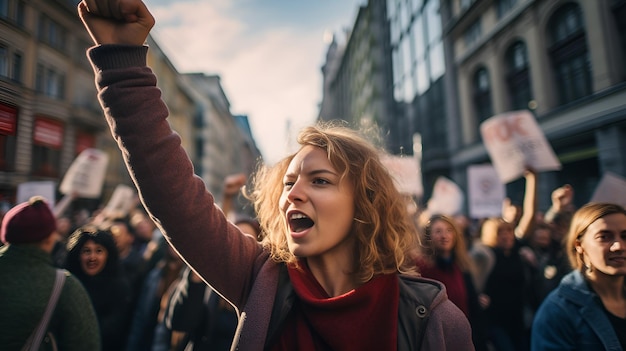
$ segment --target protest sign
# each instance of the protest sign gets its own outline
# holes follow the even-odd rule
[[[626,179],[611,172],[606,172],[601,179],[592,196],[590,202],[602,202],[618,204],[626,208]]]
[[[484,165],[472,165],[468,167],[468,197],[469,217],[478,219],[480,218],[499,217],[502,215],[502,205],[506,192],[505,187],[500,180],[495,168],[491,165],[486,164]]]
[[[537,172],[546,171],[561,170],[561,165],[548,141],[530,111],[520,110],[494,116],[481,123],[480,129],[484,144],[502,183],[508,183],[521,177],[527,168],[531,168]]]
[[[33,196],[41,196],[47,200],[48,204],[52,207],[55,203],[55,190],[56,184],[52,181],[32,181],[22,183],[17,185],[16,199],[16,203],[20,203],[28,201]]]
[[[381,157],[381,160],[393,178],[398,191],[404,194],[410,194],[419,197],[423,196],[423,186],[421,178],[421,173],[418,159],[414,157],[400,156],[386,155]]]
[[[124,184],[119,184],[115,189],[110,199],[107,204],[103,210],[107,218],[122,217],[128,214],[132,207],[136,205],[135,197],[135,193],[134,189]]]
[[[437,178],[437,179],[434,185],[432,196],[427,203],[427,209],[431,215],[440,214],[453,216],[461,213],[464,199],[464,195],[462,191],[455,182],[445,177],[441,176]]]
[[[77,197],[88,198],[100,198],[108,161],[108,155],[102,151],[97,149],[90,148],[81,152],[71,165],[65,175],[59,189],[60,192],[67,195],[72,194]]]

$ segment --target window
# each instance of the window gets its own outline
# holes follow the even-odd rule
[[[9,52],[8,48],[4,46],[0,46],[0,77],[8,77],[9,75]]]
[[[498,18],[502,18],[504,16],[516,6],[517,0],[497,0],[497,10]]]
[[[475,43],[480,39],[481,35],[481,25],[480,18],[468,27],[464,34],[464,38],[465,46],[468,47],[472,46]]]
[[[0,17],[4,18],[8,18],[9,16],[9,0],[0,0]]]
[[[427,22],[428,54],[430,81],[433,82],[443,75],[445,71],[445,64],[442,40],[441,38],[442,32],[442,28],[440,12],[439,1],[431,0],[426,5],[424,14]]]
[[[476,0],[460,0],[460,5],[461,11],[465,10],[471,6],[475,1]]]
[[[0,0],[0,17],[13,23],[20,27],[24,27],[25,10],[25,6],[23,0]]]
[[[39,19],[38,34],[39,40],[43,42],[60,51],[65,51],[66,35],[67,37],[65,28],[47,16],[42,14]]]
[[[23,65],[21,53],[13,52],[10,48],[6,46],[0,45],[0,77],[10,79],[18,82],[22,82],[22,65]]]
[[[475,72],[473,80],[474,102],[475,111],[478,123],[479,124],[493,115],[493,112],[491,100],[491,90],[488,72],[486,68],[482,67]]]
[[[505,59],[505,64],[507,71],[506,78],[509,96],[510,97],[511,109],[516,110],[528,108],[528,103],[532,98],[532,93],[531,89],[526,45],[521,41],[517,41],[507,49]]]
[[[13,53],[13,57],[12,66],[13,66],[12,73],[12,79],[17,82],[22,82],[23,80],[22,72],[23,70],[23,61],[22,54],[18,52]]]
[[[63,99],[65,96],[65,75],[57,70],[40,63],[37,65],[35,87],[37,92],[46,96],[57,99]]]
[[[626,57],[626,21],[622,20],[626,17],[626,0],[616,0],[613,5],[612,10],[617,28],[623,57]],[[626,62],[623,62],[624,68],[626,71]],[[626,79],[626,74],[624,78]]]
[[[442,40],[441,41],[442,29],[439,2],[435,0],[430,0],[425,3],[421,13],[417,13],[414,18],[411,28],[411,33],[413,41],[414,53],[414,79],[416,86],[416,91],[418,95],[422,95],[431,88],[433,82],[439,79],[445,72],[445,65]]]
[[[559,95],[559,103],[565,104],[592,94],[591,67],[581,9],[577,4],[570,3],[560,8],[552,17],[548,23],[549,37],[551,41],[549,51],[555,75],[556,85]]]

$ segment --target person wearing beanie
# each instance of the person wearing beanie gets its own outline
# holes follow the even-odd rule
[[[0,311],[0,344],[3,350],[20,350],[41,320],[49,300],[55,280],[56,270],[52,263],[51,252],[56,241],[56,221],[48,203],[41,197],[33,197],[29,201],[17,205],[8,211],[4,217],[0,229],[0,239],[4,245],[0,250],[0,300],[2,304]],[[48,332],[42,343],[49,347],[54,343],[59,350],[100,350],[100,337],[97,319],[88,294],[78,279],[66,271],[66,278],[48,326]]]

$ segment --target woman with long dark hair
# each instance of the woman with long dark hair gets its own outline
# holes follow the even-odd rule
[[[131,288],[122,270],[118,252],[113,238],[110,232],[91,225],[87,225],[79,228],[71,235],[68,241],[68,253],[66,259],[66,268],[80,280],[89,294],[99,322],[103,351],[118,351],[124,349],[127,337],[130,318]]]

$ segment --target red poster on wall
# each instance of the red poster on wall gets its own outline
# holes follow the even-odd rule
[[[94,148],[95,146],[95,136],[92,134],[82,131],[77,131],[76,136],[75,148],[75,152],[78,156],[81,152],[89,148]]]
[[[63,124],[62,122],[43,117],[36,117],[33,135],[33,142],[37,145],[43,146],[58,150],[61,149],[63,141]]]
[[[17,114],[17,108],[8,105],[0,104],[0,134],[7,135],[15,135],[16,128]]]

